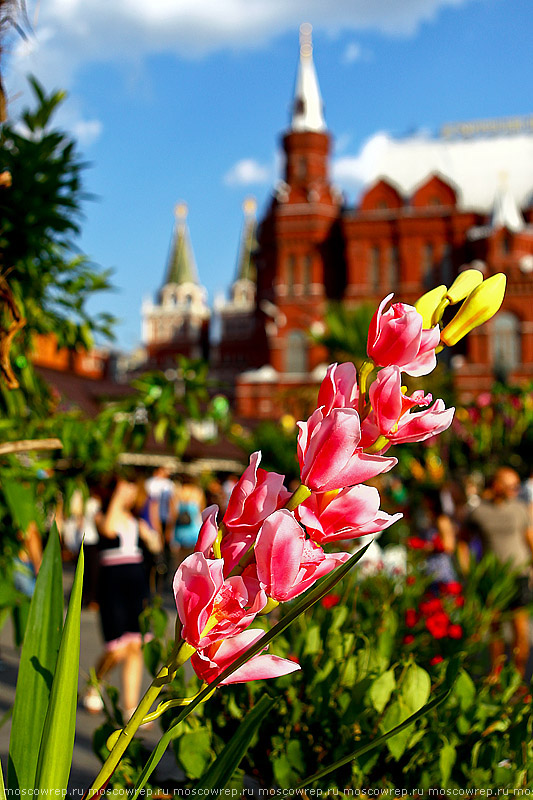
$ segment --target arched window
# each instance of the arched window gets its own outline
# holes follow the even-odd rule
[[[378,292],[380,287],[380,250],[378,246],[375,245],[370,248],[369,271],[369,283],[373,292]]]
[[[503,311],[498,313],[493,319],[491,329],[491,350],[492,362],[495,368],[502,369],[507,373],[513,370],[521,361],[520,324],[519,319],[512,313]]]
[[[285,371],[289,373],[304,373],[308,371],[308,344],[306,335],[300,331],[291,331],[287,338],[286,346]]]

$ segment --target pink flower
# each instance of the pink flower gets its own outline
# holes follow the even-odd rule
[[[356,408],[357,406],[359,393],[357,383],[356,369],[353,363],[349,362],[339,364],[336,363],[329,366],[327,372],[326,376],[322,382],[318,395],[317,408],[322,407],[324,416],[330,413],[333,408]]]
[[[216,539],[218,534],[218,526],[217,517],[219,510],[218,505],[211,505],[202,512],[202,524],[200,528],[199,534],[195,548],[195,552],[202,552],[208,558],[212,550],[212,546]]]
[[[396,365],[404,372],[412,376],[426,375],[436,367],[435,349],[440,342],[440,333],[438,324],[433,329],[423,330],[423,319],[413,306],[400,303],[391,305],[388,311],[382,312],[385,306],[394,295],[390,293],[380,304],[372,319],[369,330],[367,348],[368,355],[377,364],[384,367]]]
[[[218,641],[196,652],[191,659],[191,663],[198,677],[207,683],[211,682],[241,655],[259,640],[265,633],[261,630],[248,630],[229,638]],[[222,685],[276,677],[294,672],[300,668],[299,664],[276,656],[258,654],[250,659],[225,680],[220,683]]]
[[[422,390],[415,391],[411,397],[402,392],[400,367],[390,366],[381,370],[369,390],[369,396],[373,411],[370,415],[380,434],[386,436],[393,445],[405,442],[420,442],[444,431],[450,426],[453,418],[454,408],[446,409],[442,400],[438,400],[429,408],[420,412],[410,412],[414,406],[429,406],[432,401],[432,394],[424,395]]]
[[[319,407],[307,421],[297,423],[300,429],[297,446],[302,482],[314,491],[328,491],[358,484],[389,470],[397,463],[397,459],[366,454],[360,445],[361,435],[359,415],[355,409],[347,408],[342,409],[334,408],[327,416]]]
[[[318,546],[305,537],[305,533],[289,510],[282,509],[273,513],[264,523],[256,540],[255,553],[258,579],[269,597],[281,602],[289,600],[301,594],[319,579],[349,558],[349,553],[327,554]]]
[[[250,463],[237,483],[233,488],[223,520],[226,530],[221,544],[221,548],[225,563],[225,574],[229,573],[248,549],[253,545],[258,531],[264,519],[284,504],[290,495],[283,485],[284,476],[273,472],[268,472],[259,468],[262,453],[256,452],[250,456]]]
[[[222,559],[212,560],[207,560],[202,553],[193,553],[181,563],[175,574],[173,582],[173,589],[179,618],[182,624],[182,638],[190,644],[197,647],[213,611],[215,599],[224,582],[223,575],[223,563]]]
[[[203,647],[220,638],[233,635],[247,628],[268,600],[262,588],[255,593],[249,591],[250,586],[239,575],[223,581],[223,559],[210,560],[205,558],[204,554],[195,552],[183,561],[178,568],[174,578],[173,587],[178,614],[182,625],[181,637],[194,647]]]
[[[305,526],[312,540],[319,543],[350,539],[384,530],[402,517],[400,513],[391,516],[380,510],[380,497],[377,489],[363,485],[343,489],[338,492],[313,493],[295,512],[298,518]]]

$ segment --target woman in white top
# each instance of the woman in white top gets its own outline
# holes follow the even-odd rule
[[[139,618],[149,594],[140,542],[141,538],[150,550],[158,549],[159,537],[144,520],[138,519],[134,512],[139,490],[139,484],[119,479],[100,528],[101,540],[99,589],[100,614],[105,644],[105,650],[96,667],[96,675],[99,680],[117,664],[122,663],[123,703],[125,717],[129,717],[139,703],[143,664]],[[98,712],[102,707],[102,701],[94,686],[84,697],[85,707],[90,711]]]

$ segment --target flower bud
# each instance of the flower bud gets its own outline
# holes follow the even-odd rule
[[[449,301],[452,305],[457,303],[467,297],[483,280],[483,276],[482,272],[476,269],[469,269],[460,273],[448,290],[446,295]]]
[[[499,310],[504,298],[506,283],[506,276],[501,272],[485,280],[470,293],[453,319],[443,330],[441,334],[441,341],[448,346],[453,346],[474,328],[481,325],[492,317]]]
[[[429,329],[434,325],[433,316],[439,305],[448,291],[446,285],[440,285],[421,296],[416,302],[414,306],[418,313],[422,314],[423,322],[423,329]]]

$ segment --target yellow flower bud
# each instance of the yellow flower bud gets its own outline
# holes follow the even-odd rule
[[[491,318],[498,310],[503,302],[506,284],[506,276],[501,272],[480,283],[468,296],[453,319],[443,330],[441,334],[441,341],[448,346],[453,346],[462,338],[474,328],[479,326]]]
[[[433,321],[433,317],[435,312],[448,291],[446,285],[440,285],[421,296],[416,302],[414,306],[417,311],[423,316],[423,329],[430,329],[438,320]]]
[[[481,271],[474,269],[469,269],[460,273],[447,292],[447,298],[452,305],[457,303],[467,297],[483,280],[483,275]]]

